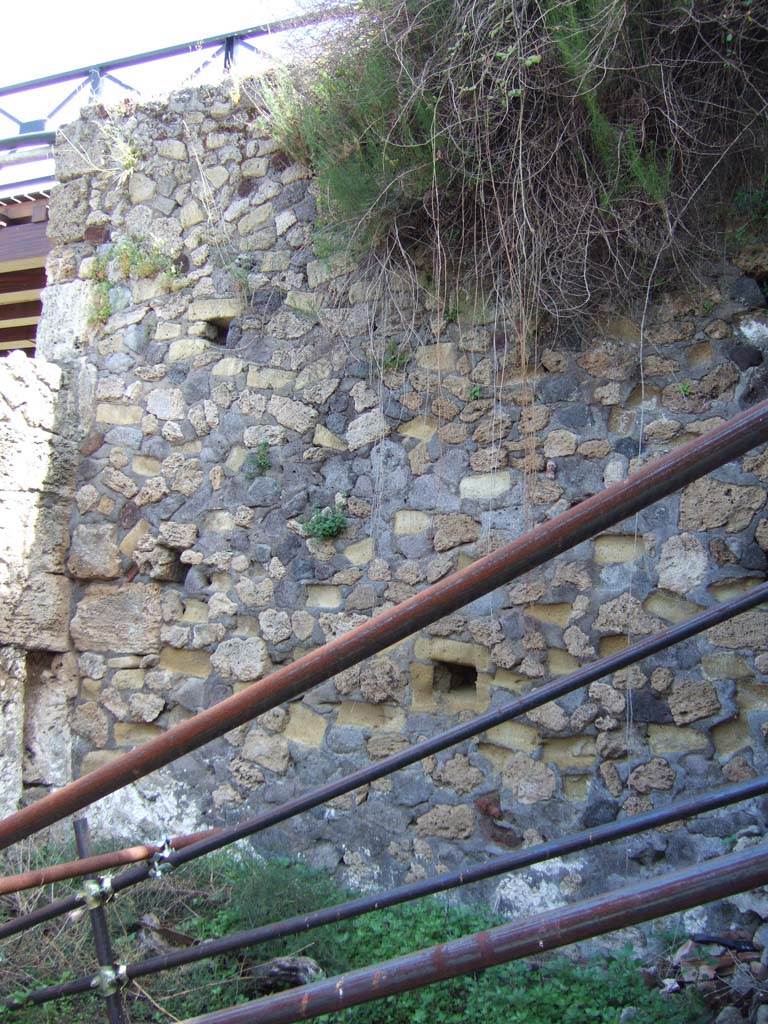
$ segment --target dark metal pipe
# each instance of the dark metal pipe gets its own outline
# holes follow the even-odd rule
[[[149,859],[161,851],[161,847],[142,844],[88,857],[73,861],[56,864],[10,876],[0,877],[0,896],[83,876],[101,873],[106,870]],[[168,844],[174,849],[180,849],[206,838],[220,829],[212,829],[170,839]]]
[[[449,747],[639,661],[733,617],[768,599],[768,583],[764,583],[738,598],[701,613],[689,620],[563,677],[557,678],[503,706],[329,783],[237,825],[225,828],[177,852],[170,853],[166,859],[172,866],[178,866],[272,826]],[[83,901],[75,896],[55,901],[28,914],[0,925],[0,940],[74,909]],[[148,865],[140,864],[115,877],[112,881],[113,892],[118,892],[146,879],[149,873]]]
[[[569,549],[756,446],[768,439],[768,401],[764,401],[710,432],[653,461],[626,479],[591,497],[506,545],[290,664],[140,746],[0,821],[0,850],[169,763],[387,647]]]
[[[94,939],[97,961],[101,967],[114,968],[114,959],[104,907],[100,904],[89,909],[89,915]],[[89,857],[91,853],[90,835],[87,819],[82,818],[73,820],[76,844],[79,855],[83,858]],[[119,991],[105,996],[106,1007],[109,1024],[126,1024],[122,1000]]]
[[[432,895],[600,845],[768,793],[768,776],[724,788],[714,793],[699,796],[559,839],[553,840],[494,858],[483,864],[411,883],[377,895],[370,895],[249,930],[234,933],[181,950],[147,959],[128,966],[126,972],[128,979],[142,977],[303,932]],[[39,1005],[61,997],[53,986],[26,994],[26,1005]],[[86,992],[90,977],[79,979],[79,992]],[[14,1007],[13,1000],[6,1000],[2,1005]]]
[[[386,962],[237,1006],[188,1019],[184,1024],[290,1024],[438,982],[556,948],[756,888],[768,883],[768,846],[763,845],[573,904],[527,918],[522,922],[505,925],[415,952]]]

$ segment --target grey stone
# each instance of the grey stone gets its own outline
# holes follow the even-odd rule
[[[77,526],[74,531],[67,566],[72,575],[81,579],[113,579],[121,575],[121,566],[117,542],[117,528],[111,524],[89,524]]]
[[[280,484],[274,477],[264,476],[255,479],[248,489],[245,504],[256,507],[268,507],[276,504],[281,492]]]
[[[758,283],[752,278],[745,276],[741,276],[732,282],[729,291],[731,298],[750,308],[761,308],[768,305],[768,299]]]
[[[260,638],[250,637],[245,639],[233,638],[220,643],[211,657],[212,667],[226,678],[233,678],[243,681],[251,681],[259,678],[266,672],[269,662],[265,644]]]

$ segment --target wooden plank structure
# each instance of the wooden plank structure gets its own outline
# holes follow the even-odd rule
[[[22,349],[31,355],[34,351],[37,326],[41,315],[41,293],[46,284],[45,263],[50,247],[46,232],[48,213],[48,190],[42,190],[19,195],[0,197],[0,356],[9,350]]]

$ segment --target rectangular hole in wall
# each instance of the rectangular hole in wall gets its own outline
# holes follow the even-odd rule
[[[462,697],[470,697],[475,695],[477,691],[477,669],[473,666],[434,661],[433,688],[435,692]]]

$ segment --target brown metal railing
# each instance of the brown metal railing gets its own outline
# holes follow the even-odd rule
[[[404,602],[153,740],[0,822],[0,850],[111,793],[418,630],[591,537],[768,439],[768,402],[764,402],[705,435],[645,466],[638,472]],[[768,880],[768,850],[731,856],[545,915],[405,957],[385,965],[200,1018],[213,1024],[252,1020],[271,1022],[299,1020],[525,955],[529,934],[541,928],[535,952],[750,888]],[[498,708],[234,826],[182,838],[162,848],[138,847],[101,856],[110,866],[142,860],[115,878],[102,877],[81,893],[49,904],[0,926],[2,939],[85,904],[95,910],[101,901],[167,868],[172,868],[255,833],[548,702],[763,603],[768,597],[768,582],[746,594],[565,677],[558,678]],[[625,820],[508,855],[452,875],[431,879],[207,943],[194,948],[109,971],[103,939],[97,939],[102,974],[28,993],[23,1002],[39,1004],[99,986],[111,999],[110,1020],[116,1020],[115,988],[134,978],[413,899],[591,846],[768,792],[768,776]],[[11,892],[56,877],[73,877],[94,870],[94,857],[0,881],[0,892]],[[19,999],[5,999],[7,1009],[23,1005]]]

